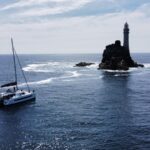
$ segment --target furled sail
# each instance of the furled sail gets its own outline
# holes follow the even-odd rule
[[[16,86],[17,84],[17,82],[13,82],[9,83],[6,84],[0,86],[2,87],[0,88],[12,86]]]

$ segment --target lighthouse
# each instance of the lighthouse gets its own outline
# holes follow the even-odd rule
[[[127,22],[126,22],[124,26],[124,41],[123,39],[124,43],[123,45],[129,52],[129,26]]]

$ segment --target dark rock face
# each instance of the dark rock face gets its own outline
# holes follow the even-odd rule
[[[113,44],[106,46],[106,48],[103,53],[103,56],[102,61],[99,65],[99,69],[103,69],[118,70],[128,70],[130,66],[131,67],[144,67],[144,65],[140,64],[138,64],[131,59],[133,58],[131,58],[129,50],[127,49],[123,46],[121,46],[121,42],[120,41],[116,41],[115,44]]]
[[[83,67],[93,65],[94,63],[81,62],[77,64],[76,63],[75,67]]]

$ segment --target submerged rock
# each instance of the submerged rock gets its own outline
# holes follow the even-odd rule
[[[81,62],[77,64],[76,63],[75,67],[84,67],[89,66],[95,64],[93,63]]]
[[[103,53],[103,57],[101,63],[99,65],[99,69],[103,69],[118,70],[128,70],[130,66],[131,67],[144,67],[144,65],[140,64],[136,64],[138,63],[134,62],[130,55],[130,53],[128,49],[126,47],[122,46],[121,47],[121,43],[120,41],[116,41],[115,44],[113,44],[106,46],[106,48]]]

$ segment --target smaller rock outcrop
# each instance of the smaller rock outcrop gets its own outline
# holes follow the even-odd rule
[[[138,63],[134,62],[130,55],[130,53],[128,49],[126,47],[122,46],[121,47],[121,43],[120,41],[116,41],[115,44],[113,44],[106,46],[106,48],[103,53],[103,57],[101,63],[99,65],[99,69],[103,69],[118,70],[128,70],[130,66],[131,67],[144,67],[144,65],[140,64],[136,64]]]
[[[76,63],[75,67],[84,67],[89,66],[95,64],[93,63],[81,62],[77,64]]]

